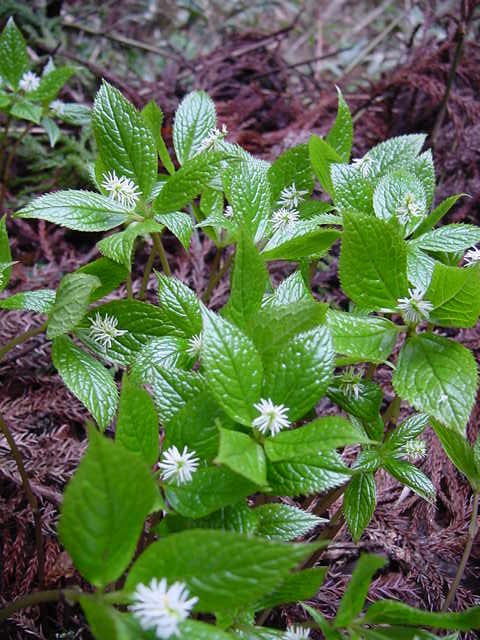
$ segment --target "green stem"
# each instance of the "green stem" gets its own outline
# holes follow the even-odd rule
[[[376,368],[376,364],[374,363],[369,363],[367,369],[365,377],[368,380],[373,380],[373,378]]]
[[[161,239],[161,235],[158,233],[152,233],[152,237],[157,254],[158,253],[162,266],[164,272],[169,278],[171,275],[171,271]]]
[[[51,590],[36,592],[17,598],[16,600],[0,610],[0,623],[7,619],[15,613],[22,610],[42,603],[59,601],[62,598],[69,601],[77,601],[82,594],[82,593],[72,589],[67,589],[59,590]]]
[[[20,475],[25,493],[34,517],[35,531],[35,538],[37,554],[37,571],[39,588],[43,588],[45,581],[44,565],[45,561],[44,544],[42,530],[41,515],[37,499],[32,490],[29,478],[24,465],[21,454],[9,429],[1,414],[0,417],[0,428],[6,438]]]
[[[133,299],[133,295],[132,276],[130,271],[127,275],[126,280],[127,293],[127,297],[129,300]]]
[[[220,281],[224,275],[230,267],[234,257],[233,253],[227,257],[223,266],[215,275],[209,283],[205,292],[202,298],[203,303],[207,303],[208,302],[215,287]]]
[[[25,128],[12,147],[7,158],[2,174],[0,192],[0,212],[4,211],[3,210],[3,206],[6,189],[10,167],[18,147],[21,143],[26,135],[33,127],[35,123],[29,123]]]
[[[47,327],[47,321],[45,323],[37,327],[30,329],[22,334],[14,338],[5,344],[0,350],[0,362],[4,357],[10,350],[16,346],[25,342],[32,337],[44,332]]]
[[[215,255],[210,270],[209,280],[207,286],[207,288],[204,294],[204,298],[208,293],[208,300],[213,290],[213,283],[217,274],[221,256],[222,249],[217,247]]]
[[[465,548],[453,582],[450,589],[442,609],[442,613],[448,611],[455,597],[456,591],[461,581],[469,558],[478,529],[477,519],[478,517],[480,493],[476,491],[473,498],[472,513]]]
[[[309,273],[310,279],[309,277],[310,283],[309,281],[310,287],[310,291],[312,291],[313,281],[318,265],[318,260],[313,260],[310,264]]]
[[[385,411],[383,417],[383,421],[386,428],[390,423],[395,423],[398,418],[401,400],[396,394],[392,400]]]
[[[140,300],[144,300],[146,296],[146,291],[150,274],[152,270],[156,254],[157,253],[155,245],[152,248],[146,264],[142,280],[141,287],[138,298],[139,297]]]

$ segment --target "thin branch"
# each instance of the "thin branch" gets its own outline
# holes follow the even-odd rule
[[[155,245],[152,248],[146,264],[142,280],[141,287],[139,294],[139,300],[144,300],[146,296],[146,293],[148,282],[149,277],[152,270],[156,254],[157,253]]]
[[[10,617],[16,612],[42,603],[59,601],[62,598],[69,601],[77,601],[82,594],[80,592],[70,589],[61,590],[51,590],[36,592],[17,598],[16,600],[0,610],[0,622],[2,622]]]
[[[156,251],[159,255],[163,270],[165,274],[169,277],[171,276],[171,271],[161,239],[161,234],[156,232],[151,234],[154,244]]]
[[[207,303],[210,299],[211,295],[215,287],[221,280],[224,275],[230,267],[234,257],[234,253],[231,253],[226,259],[224,264],[222,268],[216,273],[214,278],[209,283],[207,289],[202,297],[202,302]]]
[[[0,362],[3,358],[12,348],[25,342],[32,337],[44,332],[47,327],[47,321],[45,323],[37,327],[32,328],[9,341],[4,346],[0,348]]]

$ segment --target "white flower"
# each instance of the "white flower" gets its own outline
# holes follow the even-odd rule
[[[372,160],[367,154],[362,158],[357,158],[353,159],[352,164],[360,173],[362,177],[367,178],[370,172],[372,165]]]
[[[224,123],[221,130],[216,128],[211,131],[201,142],[199,148],[198,153],[212,149],[214,149],[218,146],[218,142],[224,139],[228,133],[228,129]]]
[[[274,405],[271,399],[261,399],[259,403],[253,405],[259,411],[260,415],[252,421],[252,425],[258,429],[264,435],[269,432],[273,436],[280,432],[283,428],[287,428],[291,425],[288,419],[288,409],[284,404]]]
[[[474,265],[480,262],[480,249],[476,247],[472,247],[474,248],[468,250],[465,255],[464,257],[465,265],[470,266]]]
[[[118,177],[113,170],[105,175],[102,183],[101,184],[102,188],[109,192],[109,196],[112,200],[117,201],[122,205],[130,209],[134,208],[139,198],[140,194],[139,190],[132,180],[124,176]]]
[[[348,398],[358,400],[358,399],[363,388],[362,380],[363,376],[363,369],[356,373],[354,367],[348,367],[342,374],[340,377],[339,390]]]
[[[276,231],[280,229],[289,227],[295,224],[298,220],[299,214],[296,209],[289,209],[283,207],[272,214],[272,222],[273,230]]]
[[[224,214],[225,218],[230,219],[232,219],[234,214],[233,208],[231,205],[227,205],[224,211]]]
[[[59,115],[63,115],[65,111],[65,106],[63,102],[57,99],[53,101],[50,105],[50,109]]]
[[[189,452],[187,447],[185,446],[182,453],[173,445],[163,453],[163,462],[158,463],[158,467],[163,470],[162,477],[166,480],[175,479],[178,485],[188,482],[192,480],[192,475],[197,469],[199,463],[199,459],[195,457],[195,451]]]
[[[405,455],[413,461],[417,461],[425,457],[426,453],[426,444],[424,440],[420,438],[406,441],[403,450]]]
[[[173,636],[179,636],[178,624],[188,618],[193,607],[198,601],[197,597],[189,598],[189,593],[184,582],[175,582],[168,588],[167,579],[163,578],[159,581],[154,577],[148,586],[139,583],[133,595],[134,604],[128,606],[144,630],[154,629],[158,638],[167,639]]]
[[[193,357],[198,357],[201,351],[203,343],[203,338],[201,333],[192,337],[188,340],[188,344],[187,353]]]
[[[305,640],[309,638],[310,634],[310,629],[297,626],[293,625],[289,627],[284,636],[285,640]]]
[[[408,288],[409,297],[401,298],[397,301],[398,307],[407,322],[415,324],[423,320],[429,320],[429,313],[434,309],[434,305],[430,302],[423,299],[425,292],[417,286],[415,289]]]
[[[113,316],[106,314],[102,317],[99,312],[97,312],[94,319],[92,316],[89,320],[92,325],[89,332],[90,337],[96,342],[100,344],[104,349],[111,348],[112,344],[112,339],[125,334],[126,330],[117,329],[118,320]]]
[[[308,191],[304,190],[297,190],[296,185],[293,183],[290,187],[286,187],[282,189],[279,200],[279,204],[283,207],[290,209],[298,208],[299,203],[304,200],[304,196],[308,194]]]
[[[19,82],[19,88],[26,92],[33,92],[39,87],[40,83],[40,77],[33,72],[29,71],[24,73],[22,77]]]
[[[407,225],[411,220],[422,215],[422,210],[420,206],[416,203],[415,196],[411,193],[407,193],[402,204],[397,209],[397,214],[400,221],[403,225]]]

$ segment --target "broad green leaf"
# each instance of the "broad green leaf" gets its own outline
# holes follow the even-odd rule
[[[312,294],[307,287],[300,271],[296,271],[280,283],[274,293],[264,298],[262,305],[264,307],[273,307],[286,305],[304,300],[311,301],[313,300]]]
[[[253,343],[241,330],[212,312],[206,310],[203,314],[203,343],[201,359],[211,390],[219,403],[232,418],[249,427],[256,414],[254,406],[260,399],[263,371],[262,361]]]
[[[447,338],[430,333],[424,333],[409,338],[401,349],[392,381],[395,389],[401,398],[407,400],[417,409],[433,416],[451,428],[463,433],[475,402],[478,379],[477,365],[471,352],[463,346]]]
[[[337,210],[342,213],[345,211],[357,211],[367,215],[373,215],[372,197],[373,193],[373,189],[368,179],[352,165],[337,163],[331,165],[330,169],[333,192],[332,196]]]
[[[309,196],[312,192],[314,188],[314,176],[310,160],[308,144],[301,144],[285,151],[278,157],[268,170],[267,175],[270,186],[271,198],[271,204],[274,205],[279,199],[283,189],[294,186],[297,191],[302,191],[306,192],[303,197]]]
[[[146,390],[132,383],[126,374],[123,377],[115,435],[116,441],[129,450],[139,455],[150,467],[157,461],[159,450],[159,430],[158,417],[150,395]]]
[[[435,496],[435,488],[429,478],[420,470],[414,465],[408,461],[392,457],[384,461],[382,465],[389,473],[403,484],[409,487],[421,497],[430,502],[434,502]]]
[[[106,237],[97,243],[98,248],[103,255],[123,265],[129,271],[131,271],[134,245],[137,237],[154,232],[161,232],[163,229],[163,225],[153,220],[148,220],[144,222],[133,222],[123,231],[118,232]]]
[[[75,67],[71,66],[65,66],[54,69],[41,77],[39,87],[34,91],[29,93],[28,96],[30,100],[47,104],[54,100],[61,89],[76,71]]]
[[[269,609],[281,604],[295,603],[301,601],[313,599],[318,592],[324,580],[327,571],[327,567],[316,567],[297,572],[291,573],[285,580],[270,593],[262,597],[254,606],[255,610]]]
[[[116,89],[104,81],[95,98],[92,116],[92,124],[97,144],[105,171],[114,171],[118,177],[125,176],[139,186],[144,198],[147,199],[150,194],[157,177],[157,156],[154,139],[141,115],[129,101]]]
[[[454,205],[460,197],[467,195],[468,194],[456,194],[444,200],[426,217],[418,228],[414,231],[413,237],[416,238],[431,230]]]
[[[349,162],[353,139],[353,124],[351,115],[347,104],[340,89],[336,86],[338,97],[338,109],[336,118],[334,124],[328,134],[326,140],[331,147],[339,154],[343,162]]]
[[[334,623],[334,628],[338,628],[347,627],[358,615],[363,609],[371,581],[375,573],[386,564],[386,559],[377,555],[369,554],[362,554],[359,559],[345,592],[341,600]]]
[[[59,537],[83,577],[94,586],[102,588],[120,577],[132,559],[147,515],[155,502],[157,491],[154,480],[146,464],[137,456],[103,436],[92,427],[89,431],[89,447],[65,492],[59,525]]]
[[[464,435],[462,435],[455,431],[446,427],[434,419],[432,423],[433,428],[443,447],[447,455],[460,472],[464,474],[477,491],[480,489],[480,468],[476,463],[474,450]]]
[[[420,181],[425,191],[427,209],[430,209],[434,199],[436,177],[435,176],[435,169],[433,161],[433,157],[431,149],[428,150],[420,154],[415,160],[412,166],[413,172]]]
[[[449,224],[426,232],[413,241],[414,246],[417,246],[424,250],[430,251],[449,252],[462,252],[480,242],[480,227],[468,224]]]
[[[355,543],[357,544],[363,532],[368,525],[373,515],[376,504],[376,487],[373,473],[362,473],[353,477],[347,486],[344,497],[343,506],[343,512],[350,532]]]
[[[284,460],[299,460],[318,453],[329,452],[337,448],[352,444],[371,442],[364,434],[347,420],[339,416],[328,416],[316,420],[308,424],[292,430],[284,431],[266,439],[265,444],[265,450],[269,459],[274,462]]]
[[[44,130],[47,134],[51,148],[55,147],[56,144],[61,136],[61,132],[58,126],[51,118],[47,117],[42,117],[41,124]]]
[[[105,196],[91,192],[78,190],[67,190],[48,194],[38,197],[25,207],[16,213],[15,217],[30,219],[42,219],[74,230],[95,232],[108,230],[127,222],[129,214],[122,206]]]
[[[341,486],[350,479],[349,470],[343,463],[341,459],[335,452],[330,451],[315,457],[305,457],[301,462],[297,460],[277,462],[269,462],[267,468],[267,476],[273,495],[282,496],[308,495],[325,491]],[[330,468],[335,466],[337,471]]]
[[[181,335],[186,338],[190,338],[201,333],[202,327],[201,302],[194,292],[182,282],[176,278],[157,273],[159,304],[165,317],[167,322],[178,330]]]
[[[323,139],[315,135],[312,135],[309,142],[309,148],[310,160],[314,171],[324,191],[333,195],[333,190],[332,181],[330,173],[330,168],[333,163],[338,163],[342,162],[342,157],[332,148],[330,144]]]
[[[107,369],[97,360],[74,344],[68,336],[60,336],[54,339],[52,347],[52,361],[60,376],[67,387],[82,403],[95,419],[101,429],[105,429],[112,421],[116,412],[118,401],[118,392],[115,382]]]
[[[146,106],[142,109],[141,114],[145,121],[154,139],[158,154],[163,165],[171,176],[175,173],[175,169],[162,136],[162,132],[163,114],[160,108],[152,98]]]
[[[12,258],[11,254],[6,226],[6,220],[7,216],[5,215],[0,220],[0,264],[4,264],[0,276],[0,292],[5,289],[10,279],[11,273],[11,266],[6,266],[12,262]],[[0,47],[1,45],[1,38],[0,40]]]
[[[472,327],[477,323],[480,312],[480,270],[476,268],[460,268],[448,266],[436,262],[429,288],[425,294],[425,299],[429,301],[435,306],[429,315],[429,320],[435,324],[446,327]]]
[[[368,152],[368,177],[370,181],[375,182],[387,172],[400,168],[406,168],[407,170],[412,167],[425,142],[426,134],[411,134],[392,138],[379,144]]]
[[[269,540],[278,540],[288,542],[306,534],[314,528],[325,521],[313,514],[302,510],[298,508],[284,504],[271,503],[257,507],[254,511],[258,519],[257,536],[266,538]]]
[[[418,248],[413,243],[409,242],[407,245],[407,266],[408,282],[424,291],[428,289],[432,277],[436,262],[432,257]]]
[[[215,106],[211,98],[204,91],[197,91],[187,94],[180,104],[175,114],[172,136],[174,148],[178,161],[182,165],[188,160],[194,157],[201,149],[202,141],[216,128],[216,115]]]
[[[13,17],[10,17],[0,37],[0,75],[9,83],[12,88],[17,89],[20,80],[25,73],[30,70],[30,64],[25,41],[20,31],[15,24]]]
[[[172,514],[168,514],[155,529],[158,534],[162,536],[172,533],[176,533],[191,529],[218,529],[251,535],[255,534],[257,526],[257,518],[253,510],[247,504],[247,500],[243,499],[240,502],[233,505],[224,507],[204,517],[195,519]]]
[[[114,607],[93,596],[81,595],[79,600],[88,623],[89,629],[93,636],[98,640],[130,640],[131,637],[123,623],[122,616]]]
[[[269,398],[276,404],[284,404],[288,409],[288,416],[292,422],[299,419],[312,409],[325,393],[332,378],[334,366],[334,353],[330,333],[326,327],[318,327],[307,332],[298,334],[292,337],[287,344],[264,359],[264,381],[262,397]]]
[[[215,626],[197,620],[187,619],[179,624],[180,638],[188,638],[188,640],[235,640],[236,636],[228,632],[222,630]]]
[[[291,260],[296,261],[302,258],[317,257],[322,256],[335,241],[341,236],[341,232],[335,229],[331,228],[320,227],[314,218],[307,220],[300,220],[296,224],[277,230],[274,234],[268,241],[261,253],[264,260]]]
[[[388,435],[382,448],[382,451],[393,451],[402,447],[408,442],[418,437],[425,429],[429,422],[429,416],[425,414],[421,413],[412,415],[404,421],[392,431]]]
[[[178,211],[169,213],[159,214],[155,215],[155,220],[163,225],[179,240],[186,251],[188,251],[191,237],[193,232],[193,223],[190,215],[184,212]]]
[[[228,185],[227,197],[234,211],[234,220],[244,225],[254,240],[262,239],[270,214],[270,187],[265,169],[262,163],[256,160],[245,162],[239,162],[232,165],[226,177]]]
[[[127,270],[121,265],[105,257],[102,257],[91,262],[76,270],[75,273],[82,273],[94,276],[100,280],[100,286],[92,291],[90,298],[90,304],[99,300],[113,291],[127,278]]]
[[[344,226],[339,265],[339,273],[342,287],[350,298],[361,307],[378,310],[396,308],[398,299],[407,294],[407,259],[406,244],[401,236],[396,221],[384,221],[371,216],[350,212],[344,214]]]
[[[90,298],[92,291],[100,285],[100,280],[94,276],[80,273],[72,273],[63,277],[58,287],[56,294],[55,302],[49,316],[47,331],[47,335],[50,339],[72,331],[81,321],[87,312]]]
[[[332,336],[334,349],[336,353],[349,356],[351,362],[365,362],[382,363],[386,361],[394,349],[399,331],[397,325],[384,318],[376,317],[358,316],[340,311],[328,310],[327,315],[327,323]]]
[[[49,313],[54,305],[56,294],[55,290],[45,289],[27,292],[21,292],[0,300],[0,308],[8,310],[15,310],[17,309],[31,311],[42,313]]]
[[[315,551],[316,545],[285,544],[251,538],[230,532],[193,530],[175,534],[154,543],[137,559],[129,573],[125,587],[127,591],[132,591],[137,583],[148,584],[152,577],[165,577],[168,581],[179,580],[185,583],[191,594],[199,598],[195,610],[207,612],[221,612],[246,608],[278,585],[298,563]]]
[[[10,113],[17,118],[25,120],[32,122],[36,124],[40,124],[42,115],[42,108],[38,105],[35,104],[26,98],[21,98],[14,103],[11,108]]]
[[[441,629],[446,629],[468,631],[480,628],[480,606],[473,607],[457,613],[441,613],[419,610],[404,603],[395,600],[381,600],[371,605],[368,609],[363,620],[367,624],[382,624],[422,626],[426,626]]]
[[[266,474],[266,464],[265,455],[262,447],[248,435],[235,431],[224,429],[220,429],[220,441],[218,454],[215,460],[215,464],[223,464],[235,472],[258,485],[263,486],[267,485]]]
[[[75,103],[68,103],[64,102],[63,104],[62,113],[55,112],[55,116],[62,121],[75,126],[86,126],[90,125],[91,119],[91,109],[88,105]]]
[[[379,412],[383,398],[382,388],[377,384],[370,380],[364,378],[359,382],[350,383],[342,383],[341,378],[335,380],[335,385],[330,387],[328,391],[328,396],[339,406],[353,416],[366,421],[374,421]]]
[[[405,236],[409,236],[421,222],[426,215],[427,207],[426,193],[419,179],[411,173],[405,170],[397,170],[385,175],[377,184],[373,196],[373,205],[376,216],[380,219],[387,220],[391,218],[397,218],[401,224]]]
[[[238,326],[242,328],[246,326],[247,320],[260,309],[263,297],[269,276],[263,260],[245,228],[241,227],[239,231],[239,236],[231,278],[231,293],[227,304],[222,312]]]

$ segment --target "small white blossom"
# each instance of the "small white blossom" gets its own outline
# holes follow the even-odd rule
[[[288,209],[283,207],[276,211],[272,213],[272,225],[274,231],[292,226],[298,221],[299,215],[298,211],[294,209]]]
[[[362,158],[357,158],[353,159],[352,164],[360,173],[365,179],[369,176],[370,170],[372,166],[372,160],[367,154]]]
[[[309,638],[310,634],[310,629],[306,628],[303,628],[299,626],[291,625],[287,630],[284,636],[285,640],[305,640]]]
[[[419,438],[406,442],[403,448],[405,455],[413,461],[417,461],[422,459],[426,454],[426,444],[424,440]]]
[[[221,130],[217,128],[213,129],[201,142],[199,148],[198,153],[209,150],[214,150],[218,145],[218,143],[224,139],[228,133],[228,129],[224,123]]]
[[[465,255],[464,258],[465,265],[470,266],[478,264],[480,261],[480,249],[476,247],[472,247],[474,248],[468,250]]]
[[[348,367],[342,374],[340,377],[339,390],[348,398],[358,400],[359,396],[363,389],[362,379],[363,377],[363,371],[356,372],[354,367]]]
[[[58,115],[63,115],[65,111],[65,106],[63,102],[57,99],[53,101],[50,105],[50,109],[56,113]]]
[[[417,217],[421,216],[422,212],[421,208],[415,200],[415,196],[411,193],[407,193],[402,204],[397,208],[397,214],[400,221],[403,225],[407,225],[411,220]]]
[[[261,399],[259,403],[253,405],[259,411],[260,415],[252,421],[252,425],[258,429],[265,436],[268,432],[273,436],[280,432],[281,430],[290,426],[290,422],[288,419],[288,409],[284,404],[274,405],[271,399]]]
[[[225,218],[230,219],[232,219],[234,214],[233,208],[231,205],[227,205],[224,211],[224,214]]]
[[[112,339],[124,335],[126,330],[117,329],[118,321],[114,316],[110,316],[106,314],[102,317],[98,311],[93,319],[93,317],[89,318],[91,325],[89,333],[90,337],[99,344],[106,350],[112,347]]]
[[[434,309],[434,305],[429,301],[423,299],[425,294],[423,290],[418,287],[414,289],[408,288],[409,297],[401,298],[397,301],[398,307],[407,322],[415,324],[423,320],[428,320],[430,312]]]
[[[298,208],[299,203],[304,200],[304,196],[308,194],[308,191],[304,190],[298,190],[294,182],[290,187],[286,187],[282,189],[279,200],[279,204],[283,207],[287,208],[292,209]]]
[[[33,72],[29,71],[24,73],[22,77],[19,82],[19,88],[27,93],[35,91],[39,87],[40,83],[40,77]]]
[[[169,587],[165,577],[159,581],[154,577],[148,586],[139,583],[132,597],[134,602],[129,608],[137,619],[144,630],[155,629],[156,636],[163,640],[175,636],[180,636],[178,625],[187,619],[193,607],[198,601],[197,597],[189,598],[189,592],[183,582],[175,582]]]
[[[202,347],[203,343],[203,337],[201,333],[192,337],[188,340],[188,344],[187,353],[193,357],[198,357],[201,352]]]
[[[124,176],[118,177],[113,170],[105,175],[102,183],[101,184],[102,188],[109,192],[110,199],[117,201],[126,208],[133,209],[140,196],[140,193],[137,187],[132,180]]]
[[[158,463],[158,467],[163,471],[162,476],[165,480],[175,479],[178,485],[188,482],[192,480],[192,475],[197,469],[199,463],[199,459],[195,457],[196,451],[188,451],[188,448],[185,446],[181,454],[174,444],[163,453],[163,461]]]

